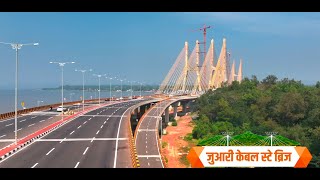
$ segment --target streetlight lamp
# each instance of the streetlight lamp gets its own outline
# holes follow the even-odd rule
[[[81,70],[75,69],[76,72],[82,72],[83,78],[83,94],[82,98],[83,110],[84,112],[84,73],[87,71],[92,71],[92,69],[86,70]]]
[[[73,64],[76,62],[48,62],[51,64],[58,64],[61,68],[62,75],[61,78],[61,86],[62,84],[61,91],[61,96],[62,100],[61,98],[62,103],[61,108],[62,106],[62,121],[64,118],[64,106],[63,108],[64,102],[64,96],[63,85],[64,87],[63,80],[64,80],[63,77],[64,73],[63,75],[63,71],[64,69],[63,68],[65,64]]]
[[[94,74],[92,75],[98,77],[99,81],[99,91],[98,89],[99,95],[99,106],[100,104],[100,90],[101,92],[100,85],[100,80],[102,76],[106,76],[106,74],[101,74],[103,75],[99,74]]]
[[[0,42],[2,44],[11,45],[12,49],[14,49],[16,52],[16,64],[15,81],[15,145],[17,142],[17,115],[18,93],[18,52],[21,48],[23,46],[29,45],[36,46],[40,44],[38,43],[29,43],[25,44],[11,43]]]
[[[37,103],[37,107],[39,107],[41,102],[45,102],[43,101],[38,100]]]

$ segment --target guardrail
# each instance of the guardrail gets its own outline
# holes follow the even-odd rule
[[[1,149],[0,150],[0,160],[2,160],[22,148],[40,138],[46,135],[52,131],[60,127],[69,121],[73,119],[79,115],[84,114],[88,112],[96,109],[100,107],[89,107],[85,109],[85,111],[78,112],[78,113],[67,117],[62,120],[56,122],[47,126],[46,127],[35,132],[31,134],[30,134],[23,138],[19,140],[16,144],[14,143],[11,144]]]
[[[162,154],[162,148],[160,142],[159,134],[159,130],[158,129],[160,128],[157,128],[157,131],[156,131],[158,142],[157,140],[158,145],[161,158],[163,166],[165,167],[163,168],[167,168],[167,164],[165,160],[163,155]],[[152,109],[152,107],[150,107],[141,117],[137,125],[135,130],[134,137],[133,141],[135,141],[137,134],[139,128],[142,121],[140,120],[143,119]],[[171,98],[166,97],[165,99],[159,101],[157,104],[163,101],[170,99]],[[137,154],[135,149],[136,158],[138,159]],[[138,160],[137,160],[138,162],[140,161]],[[156,106],[155,104],[154,106]],[[132,134],[132,131],[131,132]]]
[[[26,109],[20,110],[17,111],[18,116],[24,114],[30,113],[30,112],[46,110],[50,109],[51,107],[54,108],[61,106],[61,103],[56,103],[54,104],[46,105],[42,106],[34,107]],[[0,114],[0,120],[11,118],[15,116],[15,112],[10,112],[6,113]],[[72,102],[65,102],[64,105],[72,105],[76,103],[82,103],[82,101],[74,101]],[[91,99],[89,100],[85,100],[84,103],[88,103],[98,101],[100,100],[98,99]],[[103,101],[110,101],[110,98],[102,98],[104,99],[99,99]],[[129,100],[129,97],[124,97],[123,100]],[[138,96],[133,96],[133,99],[137,99]],[[115,98],[111,99],[112,100]]]
[[[145,104],[152,103],[150,102],[146,103],[140,103],[132,107],[131,108],[130,114],[131,115],[127,116],[128,124],[128,136],[129,142],[130,154],[133,168],[140,168],[140,164],[139,161],[135,144],[135,142],[131,127],[131,116],[133,111],[140,106],[144,105]],[[144,114],[145,114],[149,111],[147,110]],[[149,109],[151,109],[150,107]]]

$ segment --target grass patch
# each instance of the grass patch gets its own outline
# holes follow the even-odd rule
[[[172,123],[172,126],[177,126],[177,121],[175,119]]]
[[[185,137],[184,135],[184,140],[189,142],[192,141],[193,137],[192,138],[192,133],[188,133]]]
[[[182,157],[179,158],[179,162],[187,166],[191,165],[190,164],[190,163],[187,158],[187,156],[188,155],[184,154],[180,156]]]
[[[162,142],[162,148],[163,148],[167,147],[168,143],[166,142]]]
[[[166,163],[168,163],[168,161],[167,157],[164,157]]]

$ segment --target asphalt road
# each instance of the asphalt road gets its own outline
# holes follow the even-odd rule
[[[32,167],[41,168],[97,168],[127,167],[131,167],[131,161],[130,157],[126,131],[127,125],[125,122],[126,118],[124,118],[128,108],[145,100],[132,100],[134,101],[124,102],[108,106],[102,107],[79,117],[69,122],[18,152],[0,162],[0,168],[17,168],[28,168]],[[120,127],[119,128],[120,122],[122,122]]]
[[[61,112],[57,112],[56,108],[52,110],[50,110],[32,112],[28,114],[20,116],[17,119],[17,134],[18,139],[22,138],[28,135],[49,125],[60,120],[61,120],[62,116],[61,117]],[[9,118],[11,119],[4,120],[0,120],[0,149],[14,142],[15,126],[15,118]],[[79,106],[69,106],[70,110],[77,110],[75,109]],[[86,107],[90,105],[85,105]],[[93,105],[92,103],[91,106]]]
[[[151,109],[144,117],[143,119],[140,119],[141,122],[138,128],[138,129],[135,141],[138,156],[141,168],[162,168],[164,167],[162,162],[161,157],[159,150],[158,139],[157,132],[158,134],[158,128],[161,121],[156,117],[160,115],[160,113],[164,111],[164,105],[171,104],[172,100],[167,100],[160,103],[162,104],[161,106],[158,104]],[[164,124],[164,119],[163,122]]]

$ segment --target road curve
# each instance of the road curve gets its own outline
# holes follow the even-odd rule
[[[122,102],[118,104],[102,107],[81,116],[69,122],[47,135],[9,157],[0,162],[0,168],[12,167],[33,168],[95,168],[131,167],[131,160],[129,152],[128,154],[129,147],[127,139],[127,131],[120,129],[127,128],[125,121],[128,118],[124,118],[128,110],[128,108],[144,100],[134,100],[126,102]],[[120,126],[119,127],[121,121],[123,121]]]

